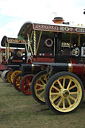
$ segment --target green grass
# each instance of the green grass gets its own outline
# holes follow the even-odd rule
[[[80,107],[73,113],[68,114],[64,115],[55,115],[52,111],[48,110],[45,109],[49,108],[45,105],[42,105],[38,103],[34,100],[32,96],[27,96],[22,93],[23,92],[18,92],[12,85],[8,83],[4,83],[0,77],[0,128],[84,128],[85,126],[85,99],[84,101]]]

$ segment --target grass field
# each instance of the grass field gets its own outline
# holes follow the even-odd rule
[[[50,110],[46,110],[48,107],[45,105],[41,105],[34,100],[32,96],[27,96],[20,92],[19,92],[16,90],[14,88],[11,84],[7,83],[5,83],[0,79],[0,128],[85,128],[85,99],[83,103],[79,108],[78,110],[73,113],[72,113],[65,115],[56,115],[52,112]]]

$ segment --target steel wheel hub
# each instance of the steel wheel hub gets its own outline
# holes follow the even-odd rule
[[[68,97],[69,95],[69,91],[67,90],[63,90],[62,94],[64,98],[65,97]]]

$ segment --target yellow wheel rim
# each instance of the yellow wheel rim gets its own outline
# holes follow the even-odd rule
[[[37,80],[35,84],[34,91],[35,89],[35,93],[38,99],[41,101],[45,102],[44,95],[44,91],[47,81],[47,74],[43,74],[45,75],[41,75]]]
[[[13,72],[11,69],[7,74],[7,79],[10,84],[11,82],[11,75]]]
[[[63,112],[69,112],[75,109],[79,104],[81,100],[82,96],[82,89],[80,84],[77,80],[77,79],[71,76],[63,76],[61,77],[60,77],[54,81],[51,87],[49,92],[49,96],[50,102],[53,107],[54,108],[58,111]]]
[[[19,70],[16,71],[14,71],[11,76],[11,81],[13,84],[13,80],[16,75],[22,72]]]
[[[17,76],[16,82],[17,83],[15,83],[18,88],[20,85],[21,76],[19,76],[18,78]]]

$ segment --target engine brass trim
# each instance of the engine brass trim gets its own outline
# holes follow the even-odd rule
[[[32,64],[32,73],[34,70],[34,64]]]
[[[71,72],[72,72],[72,63],[68,63],[68,71]]]

